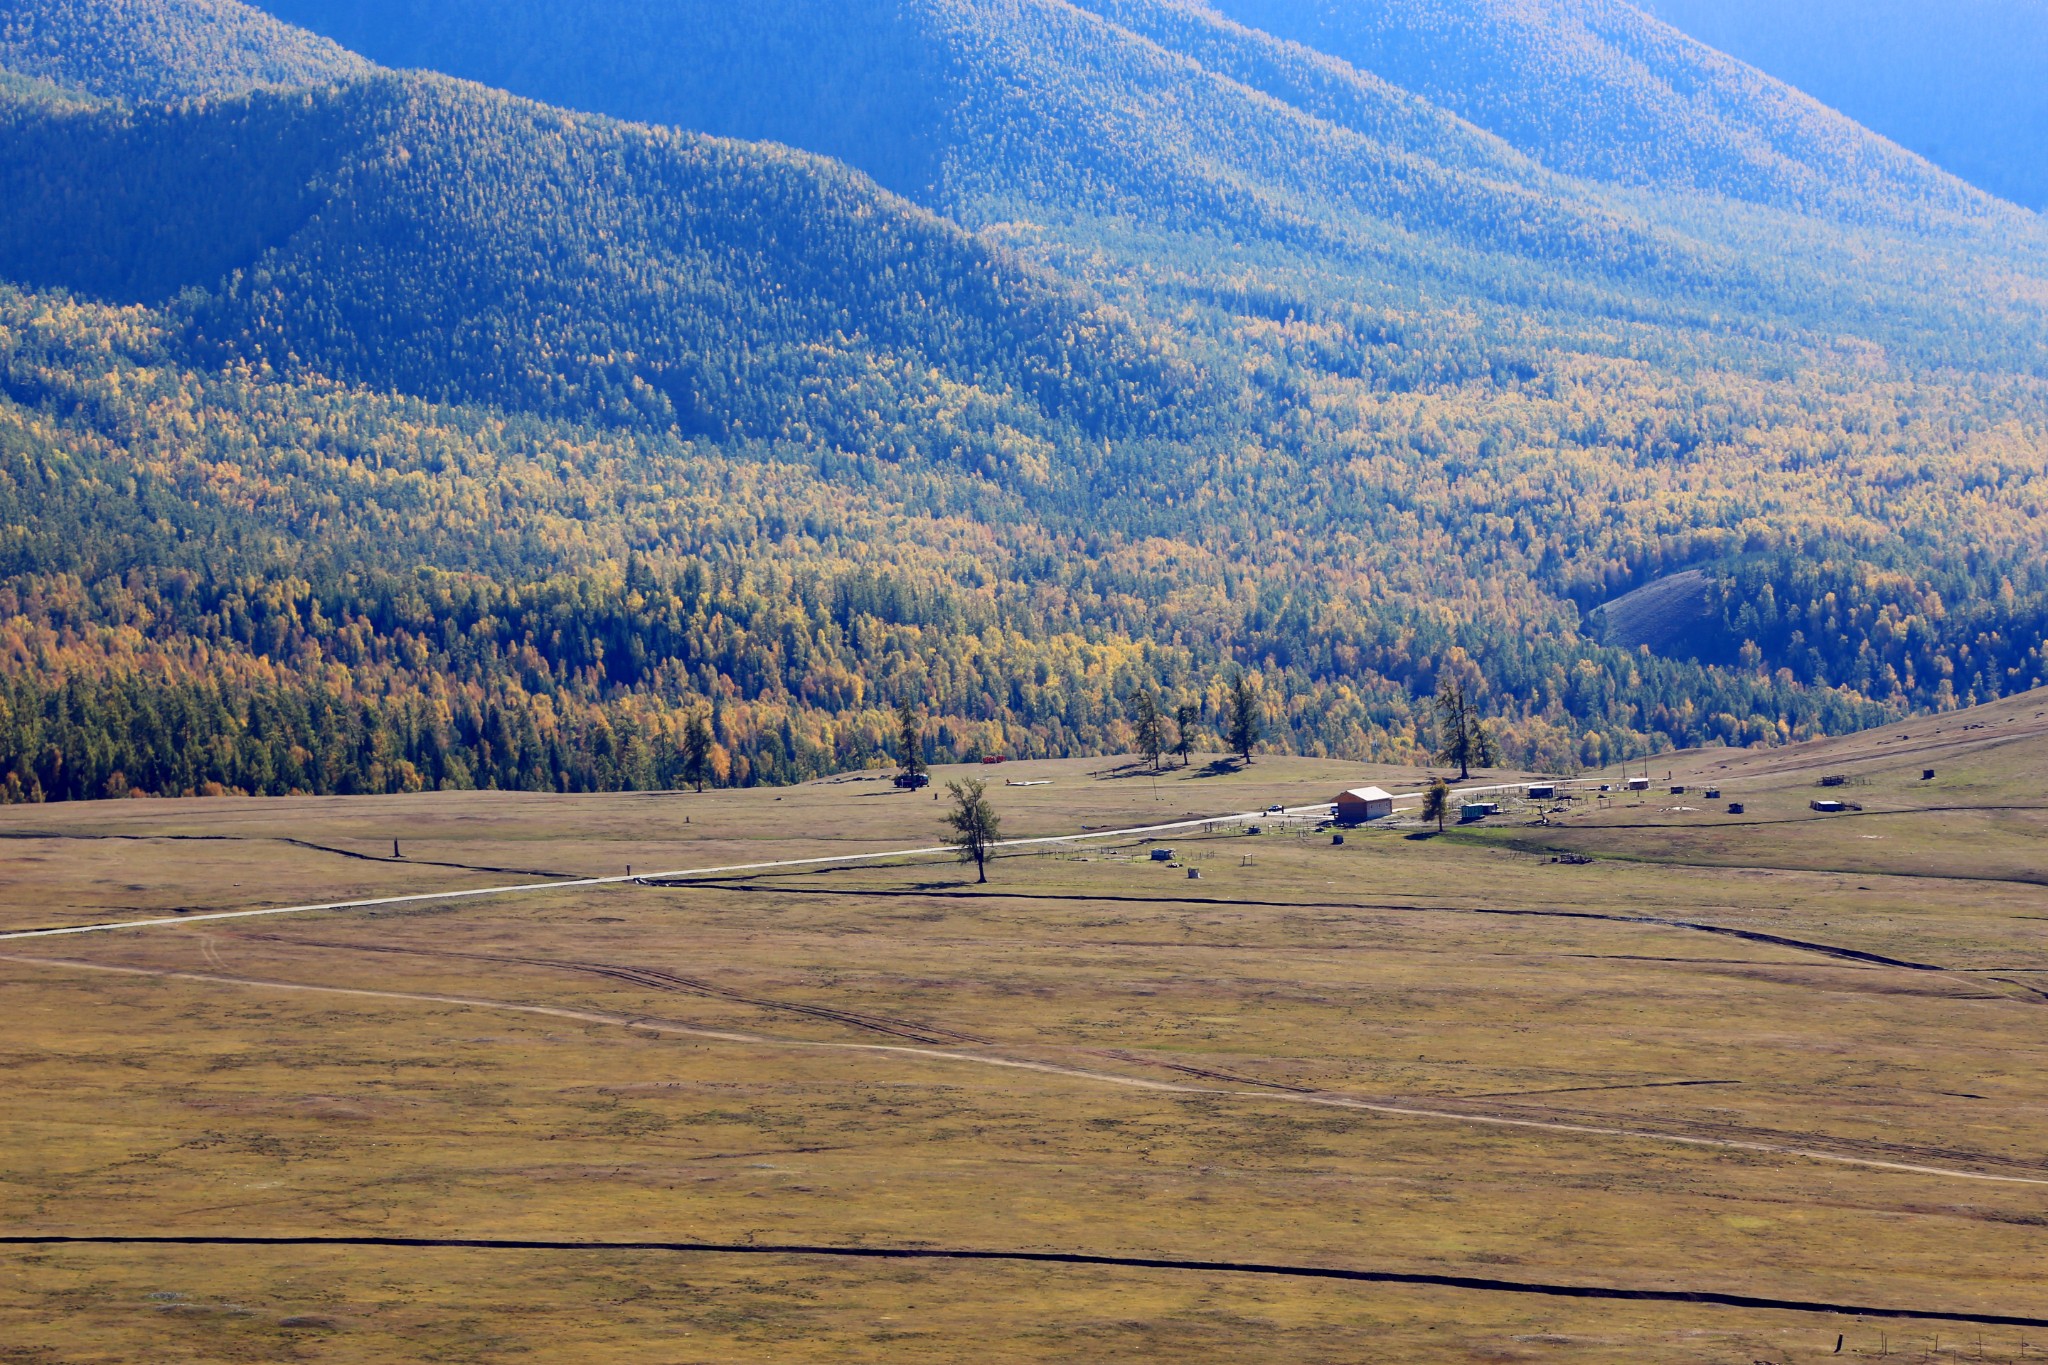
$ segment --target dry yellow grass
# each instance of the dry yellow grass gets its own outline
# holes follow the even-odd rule
[[[2047,889],[2007,871],[2041,870],[2023,812],[1967,811],[1985,845],[1950,873],[1941,836],[1866,841],[1866,822],[1801,816],[1816,773],[1867,752],[1868,797],[1933,802],[1892,770],[1943,766],[1943,804],[2017,807],[2048,743],[2021,728],[1929,763],[1860,736],[1855,751],[1681,757],[1794,824],[1739,828],[1649,806],[1454,835],[1198,835],[1169,841],[1200,882],[1130,846],[1003,858],[986,892],[946,862],[749,874],[702,886],[627,886],[2,944],[9,1104],[0,1120],[0,1234],[344,1235],[974,1248],[1333,1267],[2048,1317],[2039,1253],[2048,1222]],[[7,1250],[0,1286],[0,1361],[1402,1360],[1789,1361],[1889,1347],[1904,1361],[1978,1349],[1975,1326],[1180,1271],[605,1251],[72,1247]],[[491,795],[354,801],[138,803],[3,813],[1,909],[13,927],[502,882],[484,866],[596,875],[920,845],[937,833],[938,803],[845,780],[782,792],[573,799]],[[996,790],[1013,834],[1054,833],[1321,799],[1360,780],[1411,791],[1416,775],[1278,759],[1239,775],[1095,776],[1079,762],[996,770],[1054,786]],[[2020,1332],[1984,1329],[1985,1358],[2016,1358]],[[321,849],[388,855],[397,830],[407,863],[362,862]],[[1552,846],[1600,854],[1590,867],[1551,863]]]

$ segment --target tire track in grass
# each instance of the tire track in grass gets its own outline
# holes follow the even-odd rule
[[[651,968],[617,964],[375,944],[363,944],[296,938],[280,935],[245,935],[248,941],[356,952],[531,966],[605,978],[664,993],[690,994],[728,1000],[771,1012],[792,1014],[935,1046],[958,1044],[993,1045],[992,1039],[945,1029],[934,1025],[831,1007],[754,996],[705,981]]]
[[[1901,1162],[1752,1140],[1677,1134],[1628,1126],[1492,1113],[1476,1113],[1359,1099],[1331,1093],[1282,1090],[1233,1090],[1131,1076],[981,1052],[953,1051],[907,1044],[833,1042],[776,1038],[641,1016],[458,996],[286,982],[167,969],[1,954],[0,961],[29,966],[358,999],[433,1004],[522,1014],[753,1047],[803,1051],[855,1052],[1023,1072],[1161,1094],[1225,1100],[1307,1105],[1398,1118],[1792,1158],[1865,1169],[1986,1183],[2048,1187],[2048,1178],[2010,1175]]]
[[[928,1261],[1056,1266],[1254,1276],[1434,1288],[1565,1299],[1663,1303],[1860,1318],[1961,1323],[1980,1326],[2048,1328],[2048,1317],[1788,1299],[1704,1290],[1634,1288],[1294,1264],[1110,1255],[1079,1252],[1045,1252],[919,1247],[855,1247],[814,1244],[733,1244],[670,1241],[570,1240],[384,1236],[0,1235],[0,1246],[29,1248],[128,1247],[445,1250],[575,1253],[662,1253],[682,1255],[820,1258],[891,1262]]]

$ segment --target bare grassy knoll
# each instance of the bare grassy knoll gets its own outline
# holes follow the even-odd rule
[[[2048,1358],[2048,1328],[1970,1318],[2048,1320],[2041,1256],[2048,1223],[2048,898],[2024,790],[2048,752],[2031,710],[2013,705],[1823,747],[1672,759],[1677,782],[1709,774],[1751,805],[1746,825],[1670,795],[1567,816],[1516,803],[1499,823],[1436,839],[1410,824],[1333,838],[1289,821],[1013,852],[981,889],[954,863],[904,858],[0,943],[9,1103],[0,1112],[0,1235],[286,1239],[269,1245],[17,1245],[0,1249],[0,1361],[874,1361],[1027,1360],[1791,1362],[1887,1350],[1899,1360]],[[15,927],[520,882],[479,868],[635,875],[930,844],[943,804],[864,779],[785,791],[593,798],[507,796],[124,804],[0,812],[0,910]],[[1161,777],[1079,763],[1010,766],[984,775],[1053,785],[995,788],[1012,835],[1044,835],[1307,803],[1364,780],[1411,792],[1418,774],[1265,759],[1244,773],[1203,766]],[[828,1249],[1075,1253],[1150,1265],[830,1257]],[[1905,833],[1937,802],[1976,822],[1970,855]],[[1822,819],[1805,810],[1812,782],[1845,768],[1865,816]],[[1216,1265],[1378,1271],[1395,1282],[1323,1281]],[[1556,1290],[1691,1293],[1717,1302],[1557,1296]]]

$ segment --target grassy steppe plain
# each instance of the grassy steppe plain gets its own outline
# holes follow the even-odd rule
[[[943,861],[734,875],[708,884],[614,886],[0,943],[7,1104],[0,1111],[0,1235],[337,1235],[992,1249],[1311,1265],[2048,1318],[2048,861],[2042,858],[2048,707],[2025,699],[1801,749],[1674,756],[1651,796],[1532,808],[1437,839],[1407,825],[1348,838],[1288,829],[1171,837],[1171,867],[1137,839],[1002,858],[987,889]],[[1286,1279],[1196,1271],[611,1251],[123,1246],[0,1248],[0,1361],[1468,1361],[1791,1362],[1888,1350],[1897,1359],[2048,1359],[2048,1330]],[[575,798],[480,794],[346,800],[136,802],[0,811],[0,930],[517,883],[528,873],[618,875],[914,846],[934,840],[940,804],[843,778],[790,791]],[[1018,764],[996,775],[1053,784],[995,791],[1012,835],[1054,834],[1321,800],[1361,780],[1414,791],[1417,773],[1266,758],[1248,771],[1135,776],[1092,763]],[[1810,813],[1818,776],[1842,772],[1861,814]],[[1331,1099],[1429,1111],[1427,1117],[1332,1105]],[[1723,802],[1666,791],[1712,780]]]

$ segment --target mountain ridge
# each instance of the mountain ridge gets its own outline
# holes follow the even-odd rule
[[[7,0],[0,4],[0,67],[111,99],[165,101],[244,93],[262,87],[295,87],[352,79],[369,73],[371,64],[343,47],[237,0]]]
[[[1918,203],[1940,212],[1980,218],[2000,213],[1997,201],[1802,93],[1687,36],[1623,0],[1402,0],[1366,7],[1335,0],[1206,0],[1219,13],[1345,60],[1456,112],[1558,171],[1617,183],[1698,189],[1799,210],[1868,216],[1888,198]]]
[[[1048,436],[1070,442],[1139,433],[1186,375],[1154,359],[1100,303],[874,187],[858,174],[808,155],[562,113],[440,77],[387,74],[308,92],[265,92],[176,108],[81,112],[15,107],[0,160],[0,266],[18,281],[169,307],[185,318],[197,353],[293,373],[326,373],[441,399],[481,401],[731,437],[802,421],[842,443],[886,442],[885,427],[841,423],[854,404],[819,404],[812,390],[839,385],[904,421],[941,406],[967,410],[955,433],[971,460],[1018,459],[1035,479],[1050,478]]]

